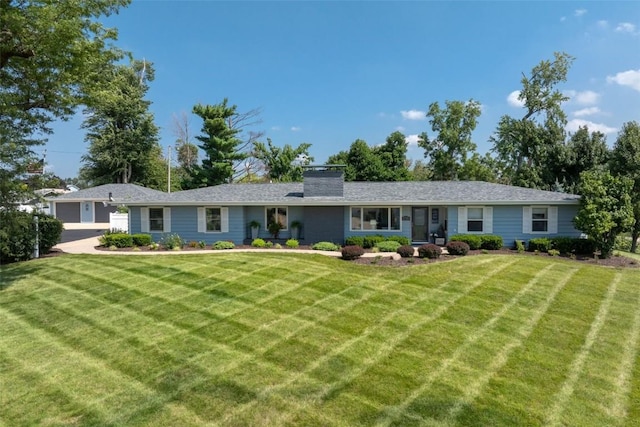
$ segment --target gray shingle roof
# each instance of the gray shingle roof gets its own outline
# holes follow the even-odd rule
[[[46,200],[59,202],[84,201],[108,201],[110,192],[116,202],[125,203],[136,200],[153,199],[161,197],[166,193],[133,184],[106,184],[98,186],[64,194],[59,196],[45,198]]]
[[[416,204],[513,204],[532,203],[577,204],[580,196],[570,194],[517,187],[477,181],[410,181],[408,182],[344,182],[344,197],[303,197],[303,183],[249,184],[226,184],[204,188],[175,192],[170,194],[157,192],[152,195],[143,194],[122,202],[134,205],[156,204],[169,205],[193,205],[212,204],[235,205],[310,205],[389,204],[401,205]]]

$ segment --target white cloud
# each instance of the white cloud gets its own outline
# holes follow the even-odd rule
[[[413,135],[409,135],[405,138],[409,146],[410,145],[417,145],[419,137],[419,135],[417,134],[411,134]]]
[[[596,22],[598,27],[603,29],[607,29],[609,25],[608,21],[604,20],[600,20]]]
[[[523,107],[524,105],[524,101],[517,98],[520,94],[520,92],[521,91],[517,90],[512,92],[508,95],[507,100],[508,104],[514,107]]]
[[[280,126],[273,126],[272,125],[271,130],[275,131],[279,131],[281,129]]]
[[[301,127],[293,126],[290,130],[294,132],[297,132],[301,130]]]
[[[597,131],[606,134],[614,133],[618,129],[602,124],[596,123],[589,121],[581,119],[571,119],[564,128],[570,132],[577,132],[580,127],[587,127],[590,132]]]
[[[576,102],[581,105],[592,105],[597,103],[600,96],[598,93],[588,90],[586,91],[578,92],[575,97]]]
[[[426,113],[425,111],[415,110],[410,110],[406,111],[404,109],[401,113],[402,117],[407,120],[425,120],[426,118]]]
[[[573,112],[573,116],[580,117],[587,116],[597,114],[601,112],[599,108],[597,107],[589,107]]]
[[[587,10],[585,9],[578,9],[574,11],[574,16],[580,17],[581,16],[585,15],[587,12]]]
[[[628,86],[635,90],[640,91],[640,69],[636,70],[629,70],[622,72],[617,73],[615,76],[607,76],[607,83],[616,83],[623,86]]]
[[[626,22],[622,22],[624,23],[619,23],[615,29],[616,32],[620,32],[634,34],[636,33],[636,27],[634,24]]]

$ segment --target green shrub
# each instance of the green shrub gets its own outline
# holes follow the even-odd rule
[[[418,247],[418,256],[421,258],[435,259],[439,257],[442,253],[442,249],[438,246],[434,244],[429,243]]]
[[[575,238],[574,241],[574,249],[576,254],[588,255],[592,255],[596,250],[596,244],[594,240],[590,239]]]
[[[290,248],[294,249],[299,247],[299,241],[295,239],[288,239],[285,244],[287,248]]]
[[[614,247],[615,250],[617,250],[629,252],[631,251],[631,244],[632,242],[628,235],[618,235],[615,240]]]
[[[106,247],[125,248],[134,246],[132,235],[124,233],[112,233],[108,234],[106,233],[99,238],[101,245]]]
[[[359,246],[364,247],[364,237],[362,236],[350,236],[345,239],[345,245],[348,246]]]
[[[52,216],[40,214],[38,216],[38,226],[39,236],[38,243],[40,254],[48,253],[52,247],[56,245],[60,240],[63,229],[63,222]]]
[[[188,246],[188,247],[192,248],[196,248],[198,247],[198,243],[199,242],[191,240],[193,241],[189,241]]]
[[[151,244],[152,242],[152,236],[149,234],[134,234],[130,237],[132,237],[133,245],[136,246],[147,246]]]
[[[555,249],[551,249],[548,251],[548,255],[553,256],[554,256],[554,257],[559,255],[561,253],[557,250]]]
[[[364,250],[361,246],[355,245],[349,245],[351,246],[347,246],[343,247],[341,251],[342,255],[342,259],[347,260],[353,260],[359,258],[364,254]]]
[[[35,236],[32,217],[30,214],[18,211],[4,211],[0,210],[0,261],[5,262],[16,262],[31,259],[35,243]]]
[[[463,255],[461,256],[467,255],[470,249],[469,245],[467,243],[459,241],[449,241],[446,246],[449,253],[449,254],[454,255]]]
[[[265,243],[265,247],[268,248],[272,248],[273,246],[273,242],[271,241],[266,241]]]
[[[547,238],[534,238],[529,240],[528,245],[528,251],[533,252],[537,251],[542,252],[548,252],[551,247],[551,239]]]
[[[569,237],[565,237],[559,236],[561,237],[557,237],[551,238],[551,248],[555,249],[564,254],[568,254],[572,253],[575,249],[575,238]]]
[[[163,235],[160,241],[161,246],[168,250],[180,250],[185,244],[183,240],[179,235],[175,233]]]
[[[460,241],[468,244],[471,250],[476,250],[480,249],[482,244],[482,240],[480,235],[468,234],[458,234],[450,237],[448,241]]]
[[[402,245],[395,251],[403,258],[412,258],[415,252],[414,247],[410,245]]]
[[[340,250],[340,246],[335,244],[331,242],[321,241],[323,242],[318,242],[312,245],[312,249],[314,250],[331,251],[336,251]]]
[[[386,238],[387,241],[394,241],[400,243],[400,245],[408,245],[410,244],[410,240],[408,237],[399,235],[394,235]]]
[[[376,235],[370,235],[364,236],[363,244],[362,247],[366,249],[373,248],[377,243],[385,240],[384,236],[378,234]]]
[[[206,245],[205,241],[201,240],[199,241],[198,242],[198,248],[203,249],[207,248],[206,247]]]
[[[519,253],[523,253],[525,250],[525,245],[523,240],[515,240],[515,247],[518,252]]]
[[[379,242],[374,246],[378,248],[380,252],[396,252],[397,250],[401,245],[399,242],[395,241],[388,241],[390,240],[386,241]]]
[[[282,249],[282,245],[279,243],[275,243],[273,246],[274,249]]]
[[[481,249],[494,250],[500,250],[503,246],[503,240],[501,236],[493,235],[480,235],[481,243]]]
[[[223,250],[234,249],[236,245],[232,242],[228,241],[217,241],[212,244],[211,249],[214,250]]]
[[[266,242],[261,238],[257,238],[253,240],[251,244],[252,247],[261,248],[265,248],[266,246]]]

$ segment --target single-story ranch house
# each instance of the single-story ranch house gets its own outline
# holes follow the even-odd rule
[[[44,199],[49,202],[49,213],[65,223],[110,223],[110,213],[117,211],[117,205],[126,204],[130,200],[139,200],[146,197],[151,199],[161,196],[166,193],[132,184],[107,184],[50,197]],[[119,200],[117,204],[111,203],[115,200]]]
[[[172,193],[145,193],[123,200],[114,197],[113,204],[126,204],[129,208],[129,229],[131,233],[151,233],[156,241],[165,233],[175,233],[187,241],[204,241],[209,244],[219,240],[228,240],[238,244],[248,243],[252,239],[249,223],[260,223],[259,237],[269,238],[268,224],[276,220],[283,225],[278,238],[285,239],[292,235],[292,223],[302,223],[299,241],[308,245],[322,240],[342,244],[348,236],[374,234],[407,236],[413,243],[430,242],[444,243],[444,237],[459,233],[493,234],[502,236],[505,245],[512,245],[515,239],[527,241],[535,237],[569,236],[578,237],[581,233],[574,228],[572,221],[578,210],[579,196],[569,194],[516,187],[484,182],[449,181],[401,182],[344,182],[343,172],[338,166],[308,167],[302,183],[227,184]]]

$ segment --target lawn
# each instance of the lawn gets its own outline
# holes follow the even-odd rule
[[[618,426],[640,424],[640,270],[604,268],[551,257],[480,255],[434,264],[396,268],[353,264],[317,255],[238,253],[230,254],[158,256],[61,256],[1,267],[0,302],[0,425],[211,425],[398,426],[419,425],[510,426],[541,425]]]

